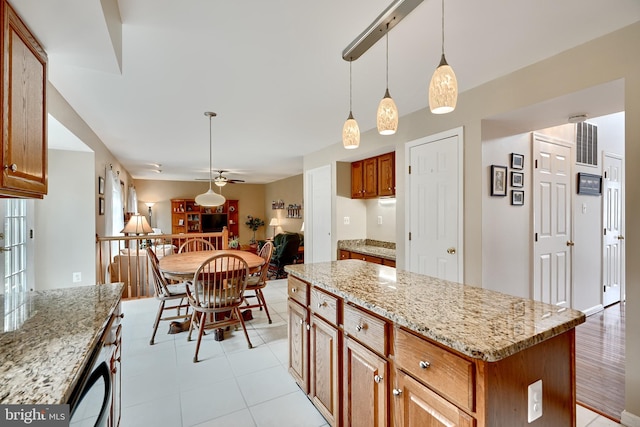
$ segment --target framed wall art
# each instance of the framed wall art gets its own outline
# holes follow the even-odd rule
[[[511,195],[511,205],[520,206],[524,205],[524,191],[520,190],[512,190]]]
[[[523,187],[524,174],[521,172],[513,172],[512,170],[511,175],[511,186],[515,188],[519,188]]]
[[[105,211],[105,201],[104,197],[99,197],[98,202],[98,207],[99,215],[104,215]]]
[[[524,167],[524,155],[521,154],[511,153],[511,168],[516,169],[523,169]]]
[[[99,176],[98,179],[98,194],[103,195],[104,195],[105,187],[105,181],[103,177]]]
[[[491,196],[506,196],[507,192],[507,167],[505,166],[491,165]]]

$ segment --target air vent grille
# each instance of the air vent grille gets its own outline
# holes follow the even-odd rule
[[[597,126],[586,122],[576,123],[576,162],[579,164],[597,166],[597,153],[598,149],[597,134]]]

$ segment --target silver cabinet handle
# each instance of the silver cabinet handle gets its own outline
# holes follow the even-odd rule
[[[367,328],[366,324],[361,324],[363,323],[356,325],[356,329],[359,333],[360,332],[363,330],[367,329]]]
[[[430,362],[426,361],[421,361],[420,360],[419,365],[421,369],[426,369],[430,367]]]
[[[327,304],[324,300],[323,302],[319,302],[317,305],[318,309],[322,308],[323,307],[327,306]]]
[[[396,396],[400,396],[402,394],[402,390],[394,388],[392,391],[393,395]]]
[[[308,324],[307,323],[306,328],[309,332],[310,328],[310,325]]]
[[[294,293],[298,292],[296,291],[298,290],[294,287],[295,288],[291,288],[291,292]]]
[[[17,165],[14,163],[10,165],[4,165],[4,168],[5,170],[9,169],[13,172],[16,172],[17,170]]]
[[[301,318],[299,321],[300,326],[301,325],[305,324],[304,323],[304,322]]]
[[[379,375],[375,375],[374,377],[374,381],[379,384],[380,383],[382,382],[383,378],[383,377]]]

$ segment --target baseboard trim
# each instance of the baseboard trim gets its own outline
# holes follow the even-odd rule
[[[625,410],[625,411],[622,412],[621,417],[621,424],[628,427],[640,427],[640,417],[636,415],[630,413]]]
[[[604,306],[601,304],[599,304],[595,306],[581,311],[586,314],[584,315],[589,316],[602,311],[604,310]]]

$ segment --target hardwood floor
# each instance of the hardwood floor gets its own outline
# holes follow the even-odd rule
[[[580,325],[576,328],[576,391],[578,403],[601,414],[619,422],[621,414],[624,409],[625,389],[625,302],[613,305],[598,313],[589,316],[584,324]]]

